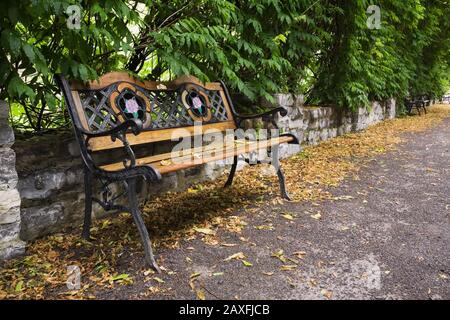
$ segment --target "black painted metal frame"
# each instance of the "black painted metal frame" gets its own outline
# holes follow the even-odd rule
[[[69,82],[61,75],[55,75],[55,80],[63,93],[73,125],[75,137],[79,145],[84,166],[85,204],[85,212],[82,236],[86,239],[90,238],[92,207],[93,202],[97,203],[106,211],[127,212],[131,214],[138,229],[144,248],[146,262],[157,271],[160,272],[153,253],[149,235],[139,209],[136,188],[137,179],[142,178],[148,182],[159,182],[162,178],[158,170],[149,165],[136,165],[136,157],[126,137],[127,132],[131,132],[135,135],[139,135],[143,128],[142,122],[138,119],[129,119],[108,130],[97,132],[87,132],[82,126],[78,117]],[[127,155],[123,160],[124,169],[112,172],[103,170],[96,165],[88,148],[89,140],[96,137],[105,137],[110,136],[113,141],[120,140]],[[283,116],[287,115],[286,109],[279,107],[259,115],[241,115],[236,112],[228,91],[224,83],[220,81],[232,112],[236,127],[240,128],[243,121],[249,119],[262,118],[263,121],[270,123],[277,129],[275,118],[276,114]],[[281,197],[290,200],[285,184],[285,178],[278,160],[278,145],[268,150],[276,161],[273,165],[277,168],[277,174],[280,185]],[[231,185],[236,171],[238,162],[242,156],[236,154],[225,188]],[[109,187],[112,183],[121,183],[125,189],[123,193],[113,197]],[[100,181],[102,199],[95,198],[93,194],[93,181]],[[128,206],[119,205],[115,202],[121,197],[127,196]],[[288,133],[279,135],[292,137],[291,144],[299,144],[297,137]],[[241,159],[251,164],[258,164],[262,161],[253,163],[246,158]]]

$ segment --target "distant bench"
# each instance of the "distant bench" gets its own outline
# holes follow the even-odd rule
[[[404,101],[407,113],[411,116],[413,109],[416,109],[419,115],[421,115],[421,110],[423,110],[425,114],[427,114],[427,110],[426,108],[431,105],[431,100],[429,96],[427,95],[421,95],[405,99],[405,101]]]
[[[284,108],[276,108],[258,115],[239,115],[235,110],[227,89],[223,82],[201,83],[196,77],[186,76],[171,82],[159,82],[141,81],[121,72],[113,72],[100,77],[99,81],[93,81],[85,84],[67,81],[63,75],[56,75],[55,78],[65,97],[77,140],[79,144],[84,165],[85,196],[85,215],[82,235],[85,239],[90,239],[91,214],[93,201],[101,205],[105,211],[127,212],[131,213],[140,234],[144,247],[146,262],[159,271],[153,253],[150,239],[139,209],[136,191],[136,180],[141,177],[150,182],[156,182],[162,179],[164,174],[227,158],[234,158],[229,176],[225,186],[231,186],[239,159],[243,159],[250,164],[258,164],[249,160],[248,154],[265,148],[268,154],[277,150],[277,146],[284,143],[295,144],[299,143],[295,136],[287,133],[268,137],[263,141],[255,141],[247,139],[236,139],[235,144],[219,146],[221,152],[211,152],[211,144],[192,148],[179,153],[174,152],[153,154],[151,147],[143,157],[136,157],[132,146],[163,143],[172,140],[173,136],[188,138],[213,130],[221,132],[241,128],[243,120],[260,118],[266,123],[276,127],[275,117],[278,113],[284,116],[288,113]],[[101,151],[111,152],[117,149],[123,149],[125,155],[118,161],[100,164],[94,159],[94,155]],[[108,189],[108,184],[122,182],[128,201],[128,207],[117,204],[117,196],[113,198]],[[282,198],[289,199],[285,184],[285,178],[277,160],[272,164],[276,167]],[[93,179],[99,180],[102,185],[102,199],[95,198],[92,191]],[[199,133],[195,125],[200,123],[201,127]]]

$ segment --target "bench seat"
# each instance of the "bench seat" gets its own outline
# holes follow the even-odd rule
[[[233,146],[223,146],[213,143],[203,147],[193,148],[187,150],[167,153],[136,159],[136,166],[149,165],[151,166],[162,174],[165,174],[197,166],[209,162],[221,160],[232,157],[275,146],[284,143],[292,142],[294,138],[291,136],[281,136],[267,140],[261,140],[257,141],[245,140],[236,140]],[[117,171],[125,169],[123,162],[119,162],[101,166],[100,168],[106,171]],[[213,151],[223,150],[217,154]]]

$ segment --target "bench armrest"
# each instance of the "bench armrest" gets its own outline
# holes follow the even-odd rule
[[[265,118],[272,117],[278,113],[280,113],[281,116],[285,116],[287,115],[287,111],[285,108],[281,107],[278,107],[267,111],[263,113],[251,115],[246,115],[236,114],[235,116],[241,120],[253,119],[260,118]]]
[[[96,133],[91,133],[84,130],[79,130],[86,135],[86,144],[88,145],[90,139],[100,137],[110,136],[113,142],[119,139],[122,143],[126,153],[127,153],[127,158],[123,159],[124,167],[128,169],[136,167],[136,158],[134,152],[131,147],[128,141],[126,136],[126,132],[130,129],[134,135],[138,135],[142,129],[142,124],[141,120],[137,119],[130,119],[117,126],[110,130],[102,132]],[[97,170],[102,171],[95,164],[91,157],[89,157],[94,166]]]
[[[274,116],[279,112],[281,116],[285,116],[287,115],[287,111],[286,109],[282,107],[278,107],[265,112],[260,114],[250,115],[242,115],[237,113],[228,90],[224,82],[220,80],[218,82],[220,83],[224,91],[224,93],[229,104],[233,115],[234,116],[236,121],[236,125],[239,127],[241,122],[244,120],[252,119],[261,118],[265,121],[269,121],[275,124],[275,121]]]
[[[259,114],[249,115],[242,115],[235,113],[234,114],[237,126],[240,127],[242,122],[246,120],[256,119],[260,118],[265,122],[271,123],[275,128],[278,128],[277,124],[275,120],[275,115],[279,113],[282,117],[287,115],[287,110],[282,107],[278,107],[273,109]]]

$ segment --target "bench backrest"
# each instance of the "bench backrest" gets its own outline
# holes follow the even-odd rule
[[[99,80],[86,83],[68,82],[62,78],[62,85],[70,113],[76,129],[93,133],[103,132],[109,130],[130,118],[139,118],[143,123],[143,131],[137,137],[130,133],[127,137],[130,145],[143,144],[172,139],[175,131],[178,137],[191,135],[198,132],[198,128],[194,129],[195,122],[202,122],[202,132],[213,129],[221,131],[237,128],[233,117],[234,111],[226,87],[220,82],[202,84],[196,77],[184,76],[170,82],[140,81],[123,72],[111,72],[99,78]],[[112,142],[110,137],[97,137],[89,140],[89,150],[96,151],[122,147],[121,141]]]

